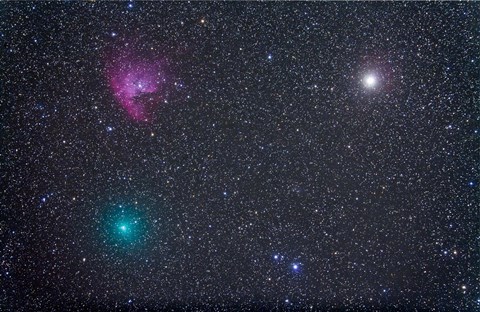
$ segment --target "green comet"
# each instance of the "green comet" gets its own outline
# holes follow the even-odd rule
[[[105,211],[102,229],[102,235],[106,244],[118,250],[126,248],[129,250],[135,246],[141,247],[145,241],[147,233],[147,227],[146,220],[140,210],[136,205],[122,204],[118,204],[111,206]]]

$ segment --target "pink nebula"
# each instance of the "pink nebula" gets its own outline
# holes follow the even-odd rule
[[[165,75],[162,69],[161,62],[158,60],[142,58],[131,54],[127,54],[119,57],[114,57],[107,67],[107,77],[111,88],[115,97],[131,118],[136,121],[143,122],[150,122],[154,112],[163,98]]]

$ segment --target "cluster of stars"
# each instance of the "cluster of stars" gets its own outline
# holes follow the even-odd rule
[[[301,263],[297,262],[292,262],[289,266],[292,271],[292,272],[297,273],[299,272],[301,267]],[[273,257],[274,260],[276,264],[282,264],[284,261],[286,256],[278,254],[274,254]]]

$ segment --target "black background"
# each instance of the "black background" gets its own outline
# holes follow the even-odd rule
[[[0,308],[7,310],[125,309],[199,308],[206,309],[427,309],[471,311],[479,307],[479,203],[478,199],[479,111],[479,6],[475,3],[281,3],[39,2],[1,3],[1,145]],[[165,65],[167,87],[150,123],[132,121],[113,96],[105,73],[111,51],[132,50],[140,58],[161,60]],[[110,231],[117,205],[124,205],[143,222],[137,238],[127,244],[115,243],[115,233]],[[378,88],[367,89],[361,81],[368,72],[378,77]],[[301,264],[296,272],[291,265]]]

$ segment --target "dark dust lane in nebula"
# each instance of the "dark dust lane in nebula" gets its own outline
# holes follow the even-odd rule
[[[107,61],[107,78],[110,85],[111,91],[121,106],[133,120],[143,122],[151,121],[154,112],[165,98],[167,79],[166,73],[162,66],[162,62],[160,58],[153,56],[142,56],[130,48],[126,47],[123,51],[116,51],[117,55],[112,54]]]

